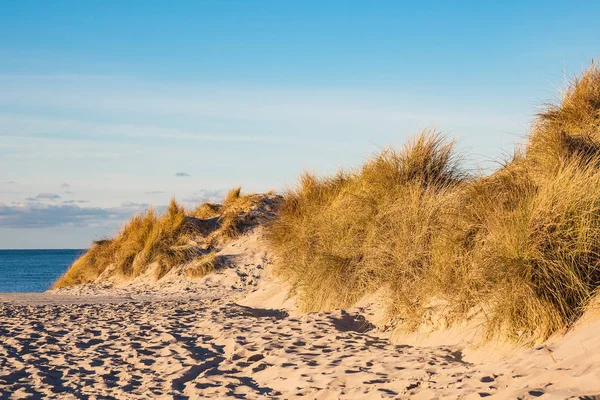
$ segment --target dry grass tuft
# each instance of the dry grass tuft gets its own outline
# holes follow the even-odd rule
[[[262,194],[242,194],[240,187],[236,187],[228,192],[222,204],[205,203],[197,207],[192,213],[195,218],[204,219],[218,218],[218,227],[212,235],[212,239],[216,241],[228,240],[237,236],[245,230],[245,228],[255,225],[259,220],[265,216],[273,216],[279,204],[279,196],[272,193]]]
[[[205,276],[211,273],[217,269],[221,263],[221,257],[213,253],[209,253],[205,255],[194,260],[186,267],[185,272],[186,276],[190,278],[200,278]]]
[[[241,187],[235,187],[228,192],[225,198],[223,203],[224,207],[226,207],[232,203],[236,202],[240,197],[241,195]]]
[[[286,193],[279,217],[271,227],[269,237],[280,260],[279,273],[288,279],[299,294],[300,306],[305,310],[319,310],[350,305],[367,292],[377,287],[380,280],[393,279],[397,287],[411,274],[409,265],[428,264],[427,242],[438,221],[438,210],[442,208],[448,193],[463,181],[463,176],[457,167],[451,144],[433,131],[426,131],[399,152],[389,149],[367,162],[362,169],[348,173],[341,172],[331,178],[317,178],[311,175],[303,175],[298,189]],[[431,207],[427,212],[419,205],[429,203]],[[422,231],[422,235],[414,236],[415,229]],[[396,268],[391,272],[390,265]]]
[[[546,110],[539,114],[539,118],[534,125],[527,148],[528,157],[541,173],[555,173],[573,160],[578,160],[582,165],[597,160],[600,153],[600,67],[594,62],[581,76],[575,79],[565,92],[560,104],[548,106]]]
[[[204,203],[197,206],[193,213],[194,217],[201,219],[206,219],[216,217],[220,215],[222,206],[220,204],[208,203]]]
[[[286,193],[279,217],[270,228],[270,242],[278,256],[278,273],[292,283],[304,310],[319,310],[349,306],[365,294],[381,290],[386,293],[389,320],[404,329],[413,329],[423,323],[432,304],[443,304],[448,323],[469,318],[475,311],[485,315],[488,337],[500,336],[529,343],[543,340],[553,333],[571,325],[580,315],[600,286],[600,69],[594,64],[569,87],[559,105],[548,107],[535,122],[527,147],[491,176],[466,176],[460,172],[451,144],[432,132],[422,133],[401,151],[385,150],[358,170],[324,179],[304,174],[297,189]]]
[[[151,269],[157,281],[175,268],[198,263],[195,274],[199,276],[204,271],[210,272],[210,265],[216,265],[217,257],[210,264],[207,252],[214,253],[216,247],[266,218],[272,217],[277,206],[279,197],[275,195],[242,195],[239,187],[229,192],[223,204],[204,203],[189,213],[172,198],[167,210],[158,215],[152,208],[145,213],[134,216],[121,230],[114,239],[97,242],[69,268],[67,272],[54,284],[54,288],[94,282],[98,277],[128,280],[143,275]]]
[[[92,246],[83,255],[78,258],[64,275],[60,277],[58,281],[54,284],[53,288],[58,288],[75,285],[84,282],[90,282],[97,278],[104,270],[108,265],[112,264],[114,255],[113,240],[107,239],[93,242]]]
[[[156,278],[159,279],[172,268],[196,256],[198,250],[192,241],[196,232],[185,213],[185,210],[172,199],[168,208],[163,214],[157,215],[153,209],[149,209],[145,214],[136,215],[126,224],[115,238],[100,244],[95,244],[55,283],[54,288],[92,282],[110,267],[112,274],[127,278],[132,278],[143,274],[151,263],[158,263]]]

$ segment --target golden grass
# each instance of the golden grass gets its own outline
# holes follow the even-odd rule
[[[394,266],[394,277],[398,282],[407,277],[411,270],[408,265],[427,264],[427,243],[439,216],[436,211],[442,208],[447,193],[463,182],[463,176],[457,168],[456,158],[452,152],[452,144],[444,142],[442,137],[428,130],[399,152],[389,149],[366,163],[360,170],[347,173],[341,172],[331,178],[317,178],[311,175],[303,175],[298,190],[286,193],[279,217],[270,228],[270,240],[279,258],[279,273],[288,279],[299,295],[300,306],[305,310],[318,310],[350,305],[367,292],[378,286],[377,281],[389,278],[390,265]],[[430,204],[431,210],[420,206],[426,203]],[[421,235],[414,235],[419,230]]]
[[[550,106],[535,122],[526,148],[491,176],[465,176],[461,172],[450,143],[431,131],[419,135],[401,151],[385,150],[358,170],[324,178],[303,174],[298,188],[285,194],[279,218],[270,226],[270,242],[278,257],[277,272],[291,283],[304,310],[320,310],[349,306],[366,294],[381,290],[386,292],[388,319],[403,329],[413,329],[421,324],[430,304],[443,301],[448,322],[463,320],[477,310],[485,316],[486,334],[527,342],[544,340],[553,333],[571,325],[578,317],[600,285],[600,69],[594,64],[568,88],[560,104]]]
[[[222,204],[204,203],[195,208],[191,215],[201,219],[218,218],[218,229],[214,232],[213,236],[215,240],[231,239],[243,232],[245,226],[254,224],[252,213],[260,209],[263,212],[273,212],[277,207],[278,201],[273,199],[278,197],[272,193],[262,194],[242,194],[240,187],[235,187],[228,192]]]
[[[193,214],[196,218],[205,219],[216,217],[220,215],[221,209],[222,206],[220,204],[208,203],[209,202],[198,205],[194,211]]]
[[[600,119],[599,115],[600,103],[600,69],[597,63],[593,63],[590,67],[568,87],[564,94],[560,104],[548,106],[546,110],[540,114],[538,119],[534,125],[527,148],[527,153],[532,162],[532,165],[544,174],[550,172],[555,173],[567,163],[574,159],[579,161],[583,164],[588,163],[600,153]]]
[[[125,225],[114,239],[103,241],[95,244],[71,266],[67,272],[54,283],[54,288],[62,287],[91,282],[98,278],[107,268],[112,267],[111,273],[128,279],[143,274],[151,263],[158,262],[157,278],[161,277],[173,267],[194,256],[197,252],[193,246],[188,246],[195,232],[193,225],[189,223],[183,208],[172,199],[168,208],[162,215],[157,215],[153,209],[149,209],[145,214],[136,215]]]
[[[226,207],[237,201],[241,196],[241,187],[235,187],[228,192],[225,198],[223,203],[224,207]]]
[[[161,214],[157,214],[153,209],[133,217],[113,239],[95,242],[86,253],[76,260],[66,273],[52,287],[57,288],[93,282],[106,272],[106,278],[131,279],[144,274],[152,267],[155,279],[160,279],[174,268],[189,264],[190,276],[198,277],[211,271],[219,258],[214,258],[209,262],[217,245],[237,235],[246,228],[255,224],[253,213],[271,212],[275,209],[277,196],[261,195],[242,195],[240,187],[230,190],[223,204],[203,203],[189,213],[173,199],[166,210]],[[206,221],[215,220],[217,222],[201,225]],[[207,250],[212,253],[206,255]]]
[[[105,269],[109,265],[113,262],[113,242],[111,239],[94,241],[92,245],[83,255],[79,257],[64,275],[59,278],[53,286],[55,288],[70,286],[86,282],[90,282],[96,279]]]
[[[194,260],[186,267],[185,272],[186,276],[190,278],[200,278],[205,276],[213,272],[219,265],[221,260],[219,256],[211,252]]]

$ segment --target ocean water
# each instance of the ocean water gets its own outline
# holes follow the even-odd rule
[[[85,250],[0,250],[0,292],[42,292],[50,288],[52,284],[59,276],[65,272],[75,259],[79,257]]]

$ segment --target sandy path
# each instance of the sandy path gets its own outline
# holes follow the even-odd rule
[[[550,385],[529,388],[515,369],[504,364],[473,365],[462,361],[459,352],[447,347],[417,347],[394,345],[370,332],[371,326],[357,313],[337,312],[290,316],[285,311],[252,308],[217,300],[168,300],[137,301],[120,297],[75,298],[69,303],[69,296],[34,295],[2,296],[0,306],[0,391],[2,398],[45,397],[70,398],[145,398],[150,397],[183,398],[306,398],[310,399],[449,398],[478,398],[503,392],[509,398],[542,396]],[[553,398],[565,398],[574,394],[555,392]]]
[[[8,398],[47,396],[74,398],[97,396],[133,398],[151,395],[177,397],[289,398],[299,396],[306,398],[391,398],[433,390],[441,397],[462,387],[471,392],[492,393],[495,385],[493,377],[470,375],[471,366],[460,361],[451,349],[439,348],[422,349],[393,345],[368,333],[369,325],[357,315],[342,312],[291,317],[284,312],[251,308],[237,305],[194,300],[178,301],[125,301],[119,298],[89,299],[101,302],[87,305],[79,298],[75,304],[66,304],[63,297],[55,305],[23,298],[19,304],[1,304],[0,309],[2,343],[0,347],[0,391]]]

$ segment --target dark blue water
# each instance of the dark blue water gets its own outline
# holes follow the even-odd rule
[[[79,257],[85,250],[0,250],[0,292],[42,292],[49,289],[52,284],[59,276],[65,272],[75,259]]]

